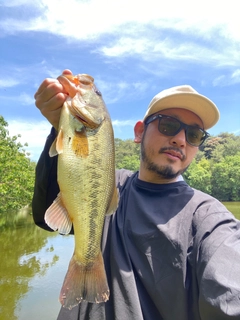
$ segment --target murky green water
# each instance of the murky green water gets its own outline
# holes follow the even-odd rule
[[[0,260],[0,320],[40,320],[44,319],[51,320],[56,320],[60,307],[58,297],[61,287],[73,250],[73,236],[61,236],[56,233],[52,233],[42,230],[34,225],[30,217],[23,223],[18,223],[11,227],[0,229],[0,249],[1,251]],[[240,220],[240,202],[224,203],[235,216]]]

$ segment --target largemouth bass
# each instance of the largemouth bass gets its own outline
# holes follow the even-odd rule
[[[50,156],[58,155],[58,181],[60,192],[55,200],[45,213],[45,222],[54,230],[58,230],[60,234],[69,234],[73,225],[75,241],[75,248],[59,297],[61,304],[70,309],[83,300],[95,303],[106,302],[109,297],[109,292],[101,250],[101,238],[105,215],[113,213],[116,209],[118,204],[118,196],[115,181],[114,138],[111,120],[101,95],[94,83],[94,79],[90,75],[80,74],[76,76],[68,75],[61,75],[58,79],[69,95],[62,108],[57,137],[49,152]]]

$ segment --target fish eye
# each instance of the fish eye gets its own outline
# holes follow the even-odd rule
[[[102,96],[101,92],[97,89],[96,88],[95,92],[97,95]]]

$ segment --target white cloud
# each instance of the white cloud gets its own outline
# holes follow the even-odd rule
[[[9,104],[9,108],[11,108],[11,104],[13,104],[13,102],[16,106],[16,102],[19,105],[23,105],[32,106],[36,103],[35,102],[33,95],[23,92],[17,95],[17,94],[4,95],[0,95],[0,97],[2,100],[3,101],[8,101],[10,105]]]
[[[237,0],[220,1],[214,0],[203,0],[199,2],[194,2],[190,0],[184,0],[180,2],[176,0],[162,2],[159,5],[159,0],[150,0],[146,2],[137,0],[81,0],[39,0],[35,1],[27,0],[18,2],[12,0],[11,5],[7,3],[1,6],[12,7],[13,12],[0,19],[0,26],[5,34],[16,34],[20,32],[44,32],[63,37],[67,42],[80,40],[95,43],[93,53],[98,53],[112,60],[117,57],[123,58],[129,56],[149,62],[158,62],[163,59],[172,62],[192,62],[204,65],[210,65],[215,68],[225,66],[239,67],[240,63],[239,49],[240,45],[240,23]],[[51,70],[44,60],[41,73],[55,78],[62,70]],[[7,85],[12,86],[18,83],[9,81]],[[117,97],[110,101],[116,101]],[[24,11],[24,19],[16,17],[23,17]]]
[[[227,73],[223,75],[218,76],[215,80],[214,78],[213,85],[216,86],[228,86],[233,85],[239,83],[240,83],[240,69],[237,69],[231,73]]]
[[[145,38],[137,39],[133,39],[129,37],[121,37],[120,39],[116,40],[115,39],[115,43],[104,46],[99,48],[98,51],[103,53],[105,55],[111,57],[113,57],[125,55],[145,54],[147,53],[150,46],[153,46],[153,43],[148,43],[150,42],[149,40]]]
[[[135,125],[136,121],[132,120],[113,120],[112,123],[113,127],[117,128],[120,127],[130,126],[133,127]]]
[[[146,65],[138,67],[148,69],[153,73],[152,63],[162,63],[161,69],[164,69],[164,62],[169,61],[168,69],[180,66],[181,62],[202,65],[209,65],[216,69],[225,66],[233,68],[238,68],[240,64],[240,23],[237,0],[230,0],[226,2],[203,0],[199,2],[194,2],[190,0],[171,0],[163,2],[159,6],[159,0],[148,0],[147,2],[134,0],[81,0],[39,0],[33,1],[29,0],[21,1],[14,0],[9,3],[1,4],[2,8],[11,6],[12,13],[8,10],[8,14],[0,18],[0,26],[5,34],[16,34],[22,32],[44,32],[63,37],[63,41],[79,43],[81,40],[94,45],[91,49],[91,53],[103,55],[107,60],[115,63],[117,58],[131,57],[142,62]],[[47,61],[43,60],[38,66],[29,66],[29,72],[21,72],[21,83],[27,83],[26,77],[37,87],[40,83],[36,76],[42,74],[51,77],[56,77],[63,71],[57,68],[51,68]],[[119,85],[108,89],[109,95],[108,100],[112,103],[118,100],[124,94],[124,88]],[[18,85],[17,76],[4,81],[0,79],[0,85],[13,86]],[[223,83],[221,79],[215,79],[215,85]],[[233,77],[232,81],[238,82],[238,74]],[[19,69],[13,73],[20,76]],[[161,71],[157,70],[158,76]]]
[[[112,120],[112,123],[114,131],[114,136],[123,139],[132,139],[133,137],[134,130],[133,129],[136,123],[136,121],[134,120]]]
[[[240,40],[240,26],[237,0],[228,0],[228,2],[215,0],[203,0],[200,2],[194,2],[190,0],[183,0],[180,2],[176,0],[163,2],[159,6],[159,0],[148,0],[147,2],[135,0],[124,0],[120,1],[98,0],[87,1],[71,0],[45,0],[31,1],[11,1],[13,7],[17,8],[17,2],[19,5],[19,11],[24,4],[26,19],[22,20],[8,18],[1,22],[11,33],[10,26],[10,22],[12,25],[12,31],[25,31],[29,30],[42,31],[47,31],[56,34],[71,37],[78,39],[86,39],[91,36],[95,37],[101,34],[115,32],[121,28],[121,33],[123,30],[123,26],[126,25],[126,32],[130,31],[136,23],[141,26],[146,25],[150,25],[185,32],[186,30],[194,34],[198,33],[207,38],[216,30],[225,36],[236,40]],[[10,6],[10,5],[7,2],[1,6]],[[33,8],[36,16],[33,19]]]
[[[235,70],[232,74],[231,77],[233,79],[234,83],[239,83],[240,81],[240,69]]]
[[[219,76],[213,80],[213,86],[217,86],[221,85],[226,82],[226,76],[225,75],[221,75]]]
[[[24,93],[21,93],[17,99],[21,102],[22,105],[34,105],[35,101],[32,95],[26,94],[28,93],[22,92]]]
[[[29,0],[12,0],[10,1],[5,1],[5,3],[3,4],[0,3],[0,7],[18,7],[26,4],[29,5],[31,4]]]
[[[142,81],[133,81],[122,80],[116,77],[116,78],[109,77],[104,79],[99,75],[98,74],[95,78],[95,83],[98,89],[102,92],[104,101],[107,105],[112,104],[124,98],[125,102],[127,100],[132,100],[133,97],[137,98],[135,97],[141,98],[142,94],[146,93],[146,92],[151,84],[150,82]]]
[[[159,0],[148,0],[147,2],[136,0],[124,0],[120,1],[116,0],[92,0],[88,1],[68,0],[53,0],[23,1],[19,2],[19,11],[24,3],[26,19],[20,20],[11,17],[3,19],[1,23],[6,32],[33,31],[44,31],[63,36],[68,38],[83,39],[95,38],[102,34],[119,33],[133,34],[140,31],[143,26],[174,30],[178,32],[187,32],[194,35],[200,35],[205,38],[211,38],[213,32],[218,32],[223,36],[236,41],[240,41],[240,24],[238,10],[238,0],[219,1],[215,0],[203,0],[200,2],[194,2],[190,0],[183,0],[180,2],[176,0],[162,2],[159,5]],[[17,1],[13,1],[15,8],[17,10]]]
[[[25,150],[30,153],[30,158],[35,161],[37,161],[44,146],[47,137],[51,129],[51,125],[46,121],[35,121],[35,120],[31,122],[20,119],[18,120],[12,120],[8,121],[9,126],[8,127],[9,132],[10,136],[12,136],[20,134],[22,136],[18,140],[23,146],[26,142],[28,145],[28,147],[24,147]]]
[[[10,88],[14,87],[18,87],[14,93],[8,94],[7,89],[6,92],[2,91],[3,92],[0,96],[1,99],[11,101],[17,102],[23,105],[34,105],[35,101],[33,96],[34,96],[35,91],[33,91],[32,86],[37,89],[42,81],[47,77],[53,78],[57,78],[61,74],[63,70],[57,68],[51,65],[44,60],[42,61],[31,65],[19,66],[12,64],[8,64],[1,66],[2,74],[11,74],[11,77],[4,77],[0,78],[0,89]],[[30,94],[25,91],[31,90]]]
[[[237,130],[233,132],[235,135],[239,135],[240,133],[240,129]]]
[[[0,79],[0,88],[3,87],[1,88],[13,87],[19,84],[21,82],[19,81],[14,78],[9,78],[5,77],[7,78]]]
[[[172,37],[163,35],[156,36],[155,32],[151,34],[151,37],[147,37],[147,29],[141,34],[133,35],[132,37],[126,36],[114,40],[103,46],[96,49],[96,51],[108,57],[121,57],[129,56],[142,58],[146,61],[152,62],[160,59],[176,61],[197,62],[201,64],[211,64],[217,67],[227,65],[229,66],[240,65],[240,55],[236,55],[236,51],[231,46],[226,48],[224,50],[216,50],[216,45],[214,41],[212,41],[212,47],[208,43],[204,45],[204,41],[199,42],[199,38],[193,38],[190,40],[186,37]]]

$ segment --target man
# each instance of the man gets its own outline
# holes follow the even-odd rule
[[[64,308],[60,310],[58,320],[76,320],[80,319],[103,320],[217,320],[240,319],[240,223],[220,202],[206,194],[191,188],[181,178],[181,174],[187,169],[197,152],[199,147],[208,136],[206,130],[212,127],[219,119],[218,109],[209,99],[201,95],[189,86],[178,86],[161,92],[153,98],[142,121],[137,122],[134,129],[136,143],[141,143],[141,156],[139,172],[134,173],[124,170],[116,171],[117,183],[120,193],[120,200],[117,212],[106,218],[102,238],[102,249],[110,291],[110,299],[107,303],[93,304],[84,301],[71,310]],[[41,85],[35,95],[37,106],[54,127],[51,132],[37,166],[35,190],[33,201],[33,215],[35,223],[41,227],[50,230],[44,221],[44,213],[55,198],[59,190],[56,179],[56,158],[49,158],[48,153],[51,144],[56,135],[61,107],[67,94],[57,80],[46,79]],[[71,73],[65,69],[64,74]]]

